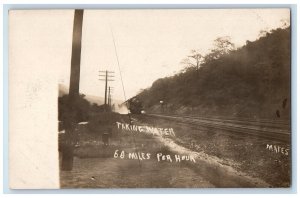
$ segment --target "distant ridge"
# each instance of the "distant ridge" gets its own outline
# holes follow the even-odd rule
[[[104,97],[102,97],[91,95],[83,94],[85,95],[85,99],[89,101],[92,104],[97,103],[95,104],[100,105],[104,104]],[[66,86],[62,84],[59,84],[59,97],[62,97],[63,95],[67,95],[69,91],[69,88]],[[115,99],[113,103],[119,104],[123,103],[123,101],[116,99]]]

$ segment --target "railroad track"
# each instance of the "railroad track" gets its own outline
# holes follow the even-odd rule
[[[187,116],[167,115],[151,114],[147,114],[147,115],[155,117],[177,121],[182,123],[194,125],[213,129],[217,129],[221,130],[225,132],[233,133],[241,135],[248,135],[255,136],[287,143],[291,142],[290,141],[291,136],[290,121],[281,121],[279,122],[271,120],[266,120],[266,119],[258,121],[249,119],[237,119],[215,118],[203,117]]]
[[[237,124],[251,126],[256,126],[262,128],[267,128],[282,129],[291,130],[289,129],[290,125],[290,122],[287,120],[274,120],[260,119],[258,120],[243,118],[236,119],[232,118],[227,118],[209,117],[203,117],[197,116],[199,117],[191,116],[182,116],[183,117],[191,119],[199,119],[203,120],[220,122],[224,123],[233,124]],[[180,116],[176,116],[179,117],[181,117]]]

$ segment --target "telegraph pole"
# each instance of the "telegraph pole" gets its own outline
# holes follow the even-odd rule
[[[66,142],[62,146],[62,170],[66,170],[68,171],[72,170],[73,166],[74,138],[75,140],[75,127],[77,119],[76,114],[77,116],[77,110],[76,101],[78,100],[79,96],[80,69],[81,49],[82,34],[82,30],[83,16],[84,10],[75,10],[74,16],[73,33],[72,47],[71,62],[71,66],[70,83],[69,87],[68,106],[68,111],[69,117],[64,120],[64,122],[66,133]]]
[[[109,86],[108,99],[108,105],[110,108],[110,91],[111,87]]]
[[[71,72],[70,79],[69,94],[71,99],[78,96],[79,94],[79,89],[80,73],[80,69],[81,49],[82,32],[83,14],[84,10],[75,10],[74,18],[73,35],[72,49],[71,66]]]
[[[107,104],[107,82],[108,78],[107,77],[107,73],[108,73],[106,69],[105,74],[106,72],[105,79],[105,102],[104,103],[106,107]]]
[[[111,95],[113,91],[113,87],[109,86],[108,93],[108,105],[110,108],[110,110],[112,106],[111,103],[112,100]]]
[[[106,110],[108,102],[107,91],[108,81],[115,81],[111,78],[115,77],[113,76],[114,72],[112,71],[104,70],[106,71],[100,71],[99,70],[100,74],[99,73],[100,79],[98,80],[105,81],[105,89],[104,102],[104,106],[105,110]]]

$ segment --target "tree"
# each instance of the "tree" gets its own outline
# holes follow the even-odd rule
[[[284,18],[286,19],[281,19],[280,21],[282,25],[281,26],[282,30],[283,29],[290,27],[290,19],[288,18]]]
[[[228,53],[235,49],[235,45],[231,42],[231,38],[228,36],[224,36],[226,37],[218,37],[218,38],[214,40],[214,48],[210,50],[212,51],[204,57],[205,62],[212,61],[210,60],[215,60]]]
[[[261,37],[265,37],[269,32],[269,30],[267,29],[262,29],[264,30],[260,30],[258,37],[260,38]]]
[[[59,120],[64,122],[65,123],[71,119],[72,115],[73,115],[75,123],[76,122],[80,122],[89,120],[90,103],[85,99],[85,95],[84,94],[80,94],[79,97],[76,97],[73,102],[72,107],[70,106],[69,99],[69,95],[65,95],[61,97],[58,98],[58,118]],[[73,114],[74,112],[74,116]]]
[[[181,61],[182,62],[180,63],[185,65],[185,69],[189,68],[190,67],[196,68],[197,72],[198,71],[202,63],[203,63],[204,57],[199,51],[200,50],[191,50],[191,54]]]

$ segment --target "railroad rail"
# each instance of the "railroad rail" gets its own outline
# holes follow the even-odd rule
[[[152,114],[147,114],[147,115],[155,117],[177,121],[182,123],[194,125],[213,129],[217,129],[221,130],[225,132],[233,133],[241,135],[248,135],[260,137],[268,139],[276,140],[282,142],[289,143],[291,139],[291,134],[290,121],[287,120],[283,121],[269,120],[265,119],[261,120],[246,119],[220,118],[213,117],[187,116],[170,115]]]

